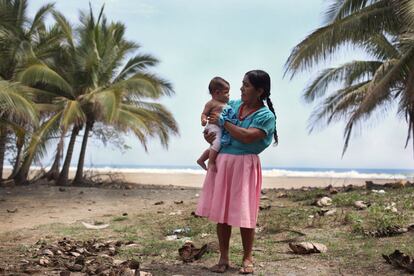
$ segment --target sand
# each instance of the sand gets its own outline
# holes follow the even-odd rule
[[[378,183],[385,183],[391,181],[388,179],[377,179],[343,178],[329,178],[307,177],[263,177],[263,188],[286,188],[284,189],[307,187],[325,187],[329,185],[336,186],[340,186],[352,184],[360,186],[365,185],[365,180],[372,180]],[[142,184],[167,185],[193,187],[201,188],[206,175],[198,174],[172,173],[122,173],[124,179],[129,182]]]
[[[200,188],[202,187],[205,176],[205,174],[187,173],[161,173],[139,172],[123,172],[114,170],[112,171],[96,171],[96,173],[102,174],[101,177],[106,178],[110,174],[114,177],[125,181],[131,183],[150,185],[167,185],[187,187]],[[394,181],[389,179],[357,178],[344,178],[322,177],[270,177],[264,176],[263,181],[262,188],[283,188],[288,189],[306,187],[325,187],[329,185],[337,187],[351,184],[354,185],[361,186],[365,185],[365,181],[370,180],[381,184]],[[4,175],[7,176],[11,172],[5,168]],[[75,171],[71,171],[68,177],[74,177]]]

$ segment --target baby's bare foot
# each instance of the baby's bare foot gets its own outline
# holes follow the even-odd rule
[[[207,170],[207,165],[206,167],[205,162],[200,159],[198,159],[197,162],[198,165],[200,166],[205,170]]]

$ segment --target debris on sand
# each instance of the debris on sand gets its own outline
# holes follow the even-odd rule
[[[154,205],[160,205],[164,204],[164,201],[157,201],[159,202],[155,202]]]
[[[85,228],[95,230],[99,230],[104,229],[110,226],[108,225],[110,224],[101,224],[95,225],[97,224],[92,224],[84,222],[81,222]]]
[[[174,201],[175,204],[183,204],[183,200],[179,200],[181,201]]]
[[[7,209],[7,212],[10,213],[15,213],[19,210],[16,208],[12,209]]]
[[[30,253],[32,260],[25,259],[20,262],[20,266],[13,268],[18,270],[16,271],[6,270],[2,271],[7,275],[9,271],[13,276],[15,272],[30,271],[36,271],[40,273],[49,275],[52,270],[58,275],[137,275],[141,275],[140,264],[138,261],[133,259],[124,261],[113,259],[120,247],[126,245],[121,241],[99,241],[94,239],[86,241],[80,241],[64,238],[54,243],[47,244],[43,239],[37,242],[34,251]]]
[[[398,213],[398,211],[396,207],[395,208],[396,204],[395,202],[392,202],[388,204],[387,205],[384,209],[385,211],[389,211],[393,213]]]
[[[314,206],[315,205],[319,207],[324,207],[332,205],[332,199],[329,197],[325,196],[321,198],[315,201],[317,202],[314,202]]]
[[[386,261],[388,263],[398,268],[402,268],[406,270],[408,272],[414,273],[414,259],[408,255],[407,255],[403,253],[398,250],[395,250],[392,254],[388,255],[383,254],[382,256]]]
[[[385,190],[377,190],[373,189],[375,190],[370,190],[373,192],[379,194],[385,194],[386,193]]]
[[[298,242],[296,243],[289,243],[289,246],[291,249],[295,254],[304,254],[319,253],[323,253],[327,252],[327,247],[324,245],[319,243],[307,242]]]
[[[366,231],[365,229],[364,234],[367,236],[380,238],[383,237],[388,237],[400,235],[412,230],[411,226],[407,227],[392,226],[388,226],[388,227],[375,230],[371,231]]]
[[[368,202],[363,201],[359,200],[357,201],[355,201],[353,205],[359,210],[363,210],[368,208],[371,204]]]
[[[259,210],[263,211],[264,210],[268,210],[272,207],[271,206],[270,204],[266,204],[260,203],[259,208]]]
[[[317,214],[320,216],[331,216],[335,214],[337,210],[335,209],[322,209],[318,211],[317,210]]]
[[[191,241],[187,241],[182,247],[178,249],[179,255],[183,262],[192,262],[192,261],[200,259],[208,250],[208,246],[209,245],[205,244],[200,248],[196,248],[192,242]]]

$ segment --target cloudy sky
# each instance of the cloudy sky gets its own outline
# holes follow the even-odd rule
[[[277,0],[212,0],[208,1],[194,0],[105,0],[91,0],[93,9],[98,13],[100,6],[105,2],[105,13],[110,20],[123,22],[127,27],[126,36],[142,45],[140,52],[152,54],[160,59],[162,63],[153,71],[174,83],[175,97],[161,100],[173,113],[180,126],[180,137],[172,137],[168,150],[163,149],[157,140],[153,140],[147,154],[135,138],[129,136],[126,143],[133,148],[124,153],[96,142],[90,143],[85,160],[87,164],[171,166],[193,166],[199,155],[208,146],[202,137],[199,119],[204,103],[209,100],[207,88],[209,80],[215,76],[221,76],[231,83],[231,98],[239,99],[241,82],[245,72],[252,69],[264,69],[272,76],[272,99],[275,105],[278,119],[277,123],[280,140],[279,147],[269,147],[261,156],[263,166],[290,167],[365,168],[411,168],[414,163],[412,147],[405,149],[406,125],[403,118],[397,118],[394,106],[387,114],[380,114],[362,126],[353,139],[345,156],[341,158],[343,142],[343,122],[308,135],[307,128],[309,116],[314,106],[302,102],[301,93],[308,81],[318,71],[306,72],[291,80],[283,78],[284,64],[292,48],[323,22],[323,11],[328,1],[316,0],[297,0],[293,1]],[[88,0],[56,0],[56,8],[62,12],[76,25],[80,10],[88,10]],[[357,59],[364,56],[353,50],[342,53],[334,62]],[[30,15],[47,2],[42,0],[30,0],[29,5]],[[77,146],[79,150],[81,140],[79,136]]]

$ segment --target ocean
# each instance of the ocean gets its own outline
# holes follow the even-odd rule
[[[263,176],[270,177],[299,177],[334,178],[356,178],[389,179],[403,179],[410,180],[414,179],[414,170],[404,169],[352,168],[320,168],[298,167],[263,167]],[[97,165],[93,164],[85,168],[100,171],[114,171],[114,170],[122,172],[139,173],[172,173],[205,174],[205,171],[197,166],[163,166],[155,165],[151,166],[145,165],[121,165],[111,164]],[[70,169],[76,169],[75,167]]]

